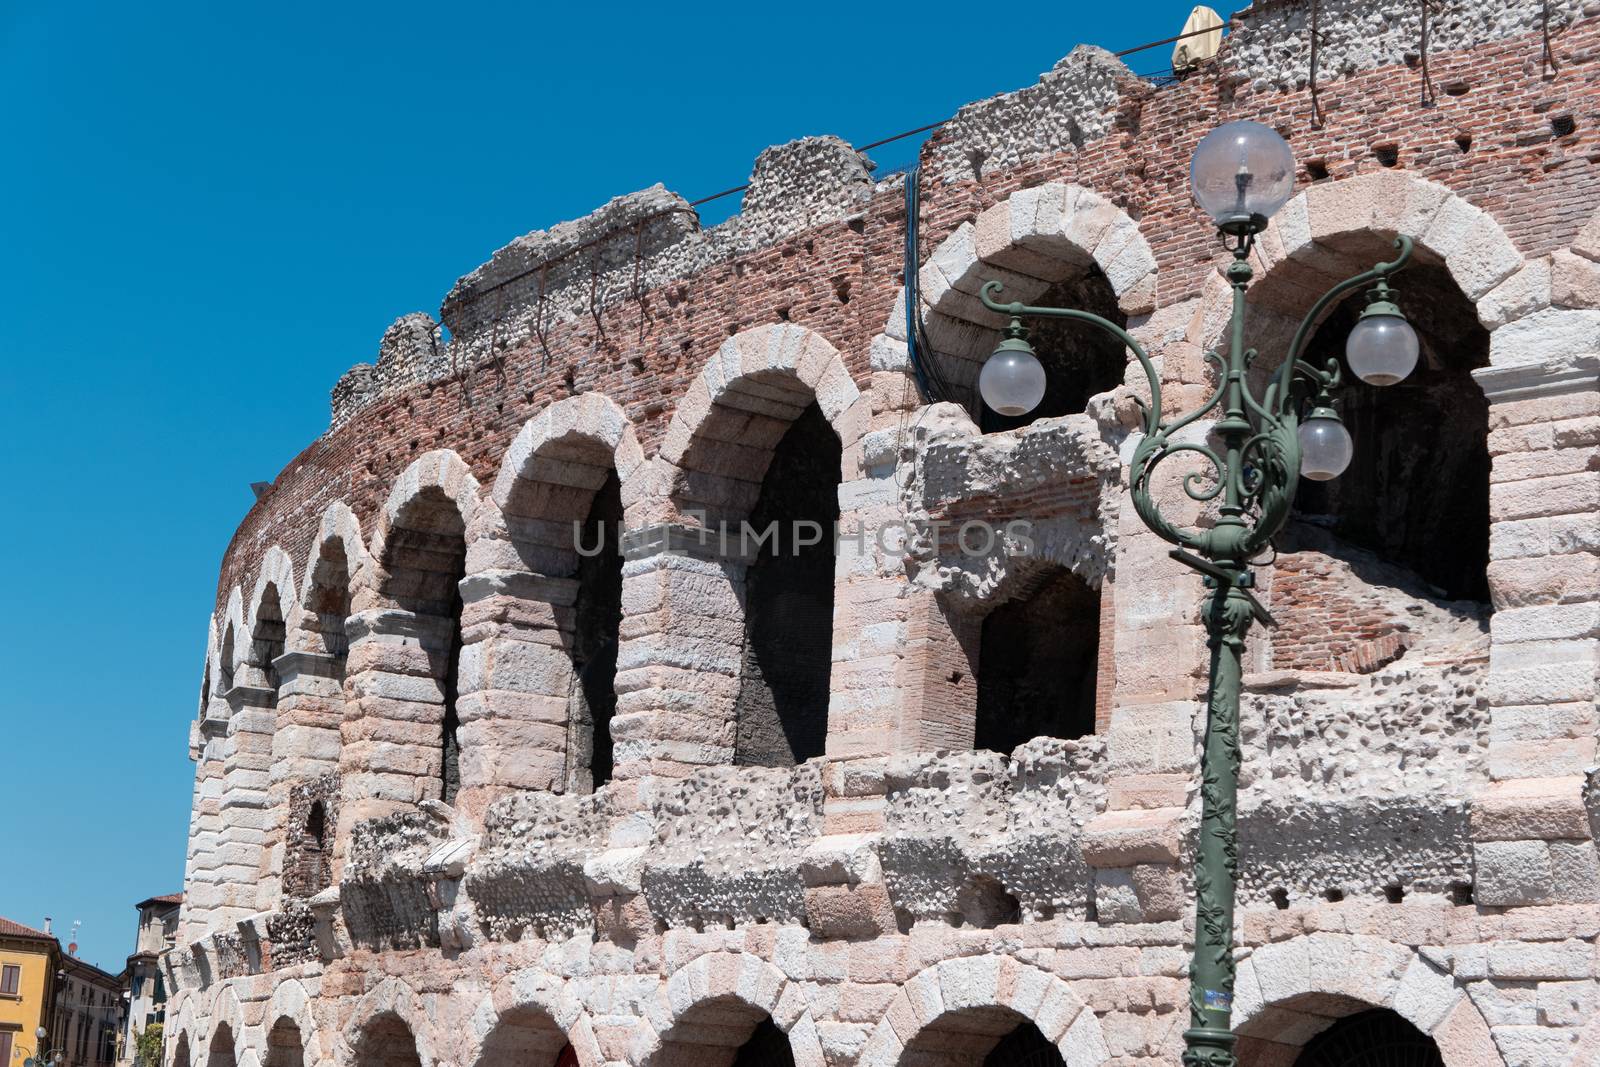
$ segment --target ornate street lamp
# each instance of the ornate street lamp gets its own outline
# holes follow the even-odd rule
[[[49,1035],[44,1027],[38,1027],[35,1032],[41,1054],[34,1056],[29,1056],[24,1059],[23,1067],[61,1067],[65,1059],[64,1051],[59,1049],[53,1050],[48,1050],[45,1045]]]
[[[1144,350],[1123,328],[1082,310],[997,302],[1002,283],[989,280],[980,294],[986,307],[1011,318],[1005,338],[979,377],[984,400],[1003,414],[1022,414],[1036,405],[1044,390],[1043,371],[1028,345],[1025,318],[1054,317],[1090,323],[1117,337],[1138,359],[1148,380],[1151,400],[1143,408],[1143,433],[1130,461],[1131,498],[1142,520],[1158,536],[1178,546],[1170,556],[1201,573],[1208,591],[1201,606],[1211,655],[1207,721],[1201,768],[1202,820],[1197,853],[1195,950],[1191,971],[1191,1027],[1185,1033],[1187,1067],[1235,1067],[1231,1014],[1235,976],[1233,937],[1237,860],[1236,817],[1242,648],[1252,621],[1274,622],[1253,594],[1253,565],[1288,520],[1300,476],[1325,481],[1342,473],[1355,447],[1331,402],[1343,380],[1337,358],[1319,368],[1301,357],[1315,327],[1329,307],[1355,289],[1370,286],[1370,302],[1346,343],[1346,361],[1354,375],[1377,387],[1401,381],[1417,363],[1418,339],[1392,298],[1387,279],[1410,261],[1412,240],[1399,236],[1396,257],[1336,285],[1317,301],[1300,324],[1276,373],[1258,398],[1245,380],[1258,351],[1244,346],[1245,294],[1253,273],[1248,259],[1254,240],[1293,192],[1294,161],[1289,147],[1275,131],[1254,122],[1233,122],[1208,133],[1195,150],[1190,175],[1196,201],[1213,219],[1233,257],[1224,272],[1233,290],[1227,354],[1205,353],[1218,369],[1218,387],[1206,402],[1191,412],[1163,420],[1159,376]],[[1184,494],[1215,512],[1207,525],[1178,526],[1163,515],[1152,491],[1153,472],[1175,454],[1191,457],[1200,467],[1183,475]],[[1207,444],[1178,435],[1215,411]]]

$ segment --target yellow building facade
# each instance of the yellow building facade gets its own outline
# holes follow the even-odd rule
[[[21,1067],[22,1061],[38,1052],[35,1031],[42,1027],[48,1031],[51,1025],[57,966],[60,958],[59,943],[52,935],[0,917],[0,1067]]]

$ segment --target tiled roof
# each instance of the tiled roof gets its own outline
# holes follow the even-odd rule
[[[181,904],[183,900],[183,894],[179,892],[154,896],[150,897],[136,905],[136,907],[142,907],[152,904]]]
[[[45,939],[53,939],[52,935],[32,928],[0,916],[0,936],[23,937]]]

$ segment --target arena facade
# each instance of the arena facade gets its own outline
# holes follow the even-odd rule
[[[1261,2],[1236,17],[1221,54],[1180,80],[1145,80],[1102,49],[1079,46],[1033,86],[965,107],[923,147],[918,174],[876,178],[865,156],[827,136],[762,152],[737,216],[707,229],[684,199],[657,186],[506,246],[453,287],[439,314],[404,316],[334,389],[331,428],[290,463],[244,519],[224,558],[190,742],[196,773],[179,947],[167,955],[169,1067],[440,1067],[793,1064],[809,1067],[1176,1064],[1187,1022],[1190,865],[1206,657],[1198,582],[1136,518],[1124,485],[1144,378],[1122,350],[1064,326],[1034,336],[1053,377],[1038,418],[1000,422],[975,401],[974,380],[1002,325],[975,296],[986,279],[1020,299],[1089,308],[1126,325],[1156,359],[1173,413],[1210,395],[1208,360],[1229,313],[1224,250],[1186,187],[1193,145],[1218,123],[1248,117],[1279,129],[1296,151],[1299,191],[1256,245],[1248,324],[1265,370],[1318,293],[1411,235],[1418,248],[1399,295],[1423,342],[1424,366],[1404,387],[1350,390],[1342,403],[1359,455],[1342,480],[1306,488],[1259,590],[1279,624],[1253,633],[1245,682],[1237,1051],[1245,1067],[1338,1064],[1338,1046],[1454,1067],[1600,1065],[1600,871],[1595,848],[1600,586],[1600,5],[1590,0],[1320,0],[1313,57],[1307,3]],[[838,525],[838,544],[749,544],[704,530]],[[1356,310],[1342,305],[1320,326],[1312,351],[1336,354]]]

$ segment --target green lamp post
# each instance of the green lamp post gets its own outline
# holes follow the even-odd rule
[[[1231,1014],[1235,976],[1233,941],[1237,865],[1236,802],[1240,760],[1239,711],[1243,645],[1252,621],[1273,622],[1253,593],[1253,564],[1288,520],[1300,476],[1323,481],[1338,476],[1349,463],[1354,445],[1332,404],[1332,395],[1343,383],[1343,369],[1336,358],[1319,368],[1301,357],[1324,311],[1356,288],[1370,287],[1369,303],[1347,340],[1345,364],[1368,385],[1385,386],[1405,379],[1417,362],[1418,339],[1393,300],[1387,280],[1410,260],[1413,241],[1401,235],[1394,258],[1336,285],[1317,301],[1300,324],[1275,374],[1258,398],[1246,380],[1258,351],[1244,346],[1244,313],[1253,241],[1292,194],[1295,166],[1290,148],[1274,130],[1253,122],[1232,122],[1210,132],[1198,145],[1191,163],[1191,183],[1198,205],[1211,216],[1232,256],[1224,271],[1233,292],[1226,354],[1205,353],[1218,370],[1216,391],[1195,410],[1164,420],[1158,374],[1140,344],[1117,324],[1082,310],[998,302],[1002,284],[991,280],[981,288],[985,306],[1010,318],[1005,337],[980,374],[979,389],[985,403],[1002,414],[1017,415],[1033,410],[1044,394],[1045,373],[1028,344],[1024,319],[1052,317],[1086,322],[1113,334],[1135,355],[1147,377],[1151,400],[1143,407],[1143,431],[1130,463],[1130,493],[1137,512],[1151,531],[1176,546],[1170,556],[1200,573],[1208,591],[1201,606],[1210,652],[1207,724],[1201,763],[1202,818],[1195,866],[1196,924],[1191,979],[1191,1026],[1185,1033],[1187,1067],[1235,1067]],[[1180,454],[1199,467],[1182,474],[1182,491],[1211,512],[1208,525],[1181,527],[1162,514],[1151,485],[1160,463]],[[1178,435],[1211,414],[1207,443]]]

